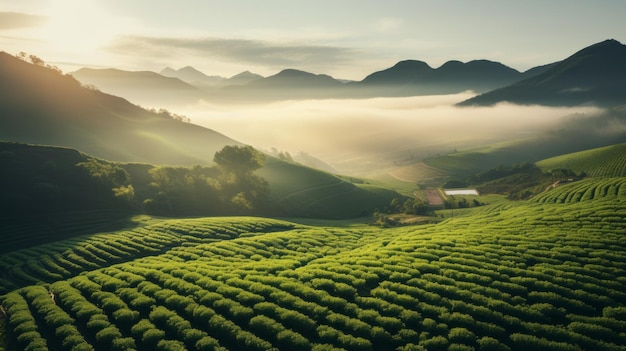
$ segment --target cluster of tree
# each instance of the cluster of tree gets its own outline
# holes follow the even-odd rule
[[[264,165],[264,155],[249,146],[225,146],[222,150],[217,152],[214,158],[215,166],[202,166],[198,165],[191,167],[157,166],[149,169],[148,186],[144,186],[139,198],[134,200],[148,214],[181,216],[198,215],[217,215],[259,213],[265,208],[269,193],[267,182],[253,173]]]
[[[453,197],[451,197],[445,200],[444,201],[444,207],[447,209],[464,208],[477,207],[485,205],[477,199],[473,199],[469,202],[467,198],[463,197],[457,200]]]
[[[386,228],[387,227],[391,227],[399,225],[400,223],[396,215],[401,214],[408,215],[431,216],[434,214],[434,210],[425,202],[419,199],[412,197],[404,197],[400,198],[395,198],[381,211],[375,211],[373,215],[375,225]]]
[[[174,167],[170,166],[142,167],[138,165],[114,163],[89,157],[71,149],[38,147],[11,143],[0,143],[0,163],[10,171],[0,173],[0,189],[3,193],[0,209],[3,213],[18,216],[45,214],[72,211],[83,211],[108,209],[130,213],[144,212],[160,215],[217,215],[250,213],[262,210],[268,197],[269,189],[266,181],[253,173],[264,165],[264,155],[249,146],[226,146],[214,156],[215,166]]]
[[[62,74],[62,70],[56,66],[48,64],[42,59],[39,57],[35,55],[31,54],[27,54],[27,53],[22,51],[15,55],[17,58],[35,65],[38,66],[44,67],[60,74]]]
[[[264,155],[249,146],[226,146],[216,153],[214,159],[216,166],[211,167],[195,166],[190,168],[186,167],[158,166],[149,171],[152,178],[151,191],[143,201],[145,211],[150,214],[165,215],[211,215],[242,214],[262,211],[269,195],[269,187],[265,180],[254,174],[254,171],[262,167],[264,163]]]
[[[188,117],[184,115],[174,113],[164,108],[154,109],[156,108],[147,108],[145,109],[160,116],[165,118],[169,118],[175,120],[186,123],[191,123],[191,119]]]

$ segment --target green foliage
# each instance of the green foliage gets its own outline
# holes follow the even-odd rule
[[[263,166],[265,159],[264,155],[250,146],[225,146],[223,149],[215,153],[214,160],[215,163],[236,177],[235,181],[242,181],[242,178],[249,176],[256,170]]]
[[[527,199],[544,191],[547,187],[560,181],[565,181],[583,178],[584,173],[576,173],[567,169],[554,169],[550,171],[542,171],[537,165],[530,163],[523,163],[510,166],[499,166],[477,174],[468,178],[468,183],[475,185],[478,191],[482,194],[503,194],[514,200]]]
[[[468,215],[433,224],[385,229],[366,226],[348,227],[307,226],[261,218],[203,218],[153,221],[135,230],[74,239],[71,245],[50,246],[44,258],[60,266],[53,251],[81,245],[86,250],[72,251],[86,271],[67,269],[54,271],[65,279],[48,285],[30,285],[2,295],[0,302],[7,312],[11,343],[23,348],[49,344],[61,350],[65,344],[97,349],[294,350],[511,350],[522,349],[577,350],[588,349],[623,350],[626,338],[623,332],[626,301],[626,248],[623,237],[626,233],[626,203],[621,198],[622,183],[615,179],[598,179],[560,187],[564,201],[501,202],[476,208]],[[42,250],[0,256],[1,262],[10,266]],[[585,201],[566,200],[573,189],[583,194],[592,187],[594,195]],[[88,253],[102,259],[93,267],[84,266],[80,257]],[[105,257],[106,251],[118,258],[111,261]],[[81,335],[87,344],[78,343]]]
[[[537,162],[537,165],[544,170],[550,170],[560,168],[564,168],[571,169],[577,172],[583,172],[593,177],[621,177],[626,176],[626,144],[619,144],[567,154],[547,159]]]

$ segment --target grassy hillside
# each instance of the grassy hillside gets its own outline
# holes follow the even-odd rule
[[[166,114],[153,113],[130,103],[124,99],[84,87],[72,77],[46,67],[25,62],[0,51],[0,80],[4,83],[0,87],[0,140],[71,147],[104,159],[128,162],[143,162],[157,164],[180,164],[187,165],[210,162],[215,152],[227,145],[239,145],[240,143],[213,130],[177,120]]]
[[[364,184],[355,184],[331,174],[296,164],[275,159],[268,159],[264,168],[260,170],[258,174],[269,182],[271,202],[277,208],[278,212],[289,217],[346,218],[358,217],[371,215],[374,209],[381,209],[389,204],[391,200],[401,196],[396,192],[384,187]]]
[[[7,252],[32,245],[33,242],[44,243],[68,238],[86,233],[123,228],[129,215],[137,210],[130,202],[114,193],[113,188],[127,185],[125,172],[114,164],[93,158],[74,149],[30,145],[0,142],[0,194],[0,253]],[[91,173],[85,165],[100,165],[101,174]]]
[[[626,189],[625,178],[600,178],[586,179],[566,185],[559,186],[536,197],[534,200],[541,203],[567,203],[584,202],[604,198],[614,199],[617,201],[623,201],[622,197],[626,194]],[[613,215],[616,213],[598,212],[598,218],[608,215]]]
[[[1,301],[4,311],[6,349],[54,349],[99,350],[126,349],[149,350],[527,350],[626,350],[626,326],[626,222],[622,186],[614,183],[615,190],[585,200],[556,203],[548,201],[510,202],[502,201],[476,209],[466,215],[431,225],[385,229],[366,227],[305,226],[287,222],[256,218],[201,218],[190,220],[151,220],[131,231],[85,237],[0,256],[5,274]],[[589,179],[585,188],[602,188],[606,179]],[[567,190],[566,185],[547,193]]]
[[[588,176],[605,177],[619,177],[626,176],[626,144],[619,144],[582,151],[559,156],[540,161],[535,164],[541,168],[547,170],[559,168],[564,168],[573,170],[579,172],[585,172]]]
[[[427,158],[423,160],[423,164],[441,172],[447,172],[449,178],[463,178],[500,166],[508,166],[528,162],[535,162],[554,157],[550,164],[546,163],[542,168],[566,168],[578,171],[584,171],[589,161],[579,164],[564,161],[569,156],[557,157],[563,155],[595,148],[620,144],[626,142],[626,109],[621,107],[603,111],[595,116],[581,117],[573,116],[566,118],[553,130],[545,131],[515,140],[468,149],[460,150],[447,154]],[[609,152],[602,157],[607,166],[615,166],[616,170],[610,172],[618,172],[622,167],[618,158],[623,146],[616,146],[611,152],[607,149],[600,152]],[[598,169],[598,175],[622,175],[618,173],[608,173],[604,170]],[[590,153],[575,156],[593,158],[598,156]],[[417,164],[416,169],[423,166]],[[420,178],[412,181],[420,182]],[[597,168],[601,166],[596,163]]]

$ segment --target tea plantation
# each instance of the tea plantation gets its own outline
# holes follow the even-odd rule
[[[626,178],[596,178],[564,185],[525,202],[498,201],[436,224],[385,229],[366,226],[310,226],[287,221],[246,217],[177,219],[153,219],[128,230],[80,237],[1,255],[0,314],[3,336],[1,347],[7,350],[515,350],[626,350]]]

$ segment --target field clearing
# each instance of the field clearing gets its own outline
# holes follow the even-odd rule
[[[431,183],[442,179],[449,176],[450,174],[444,170],[429,166],[423,162],[419,162],[414,164],[394,169],[389,172],[390,175],[402,181],[416,183]]]
[[[437,189],[425,189],[427,190],[423,190],[423,192],[426,197],[428,204],[433,207],[442,207],[444,204],[443,198],[442,198],[439,190]]]
[[[385,229],[344,222],[325,221],[309,224],[250,217],[175,219],[142,219],[147,224],[132,237],[127,231],[81,238],[0,256],[3,264],[23,267],[34,281],[3,293],[0,302],[7,313],[7,349],[148,350],[398,350],[494,349],[499,350],[626,350],[626,216],[626,201],[622,201],[625,178],[588,179],[551,190],[544,199],[516,202],[501,200],[434,224]],[[583,191],[584,187],[594,194],[579,201],[551,201]],[[130,252],[150,244],[154,251],[135,259]],[[71,267],[93,261],[93,255],[100,258],[102,266]],[[74,256],[53,255],[64,247],[73,249]]]

